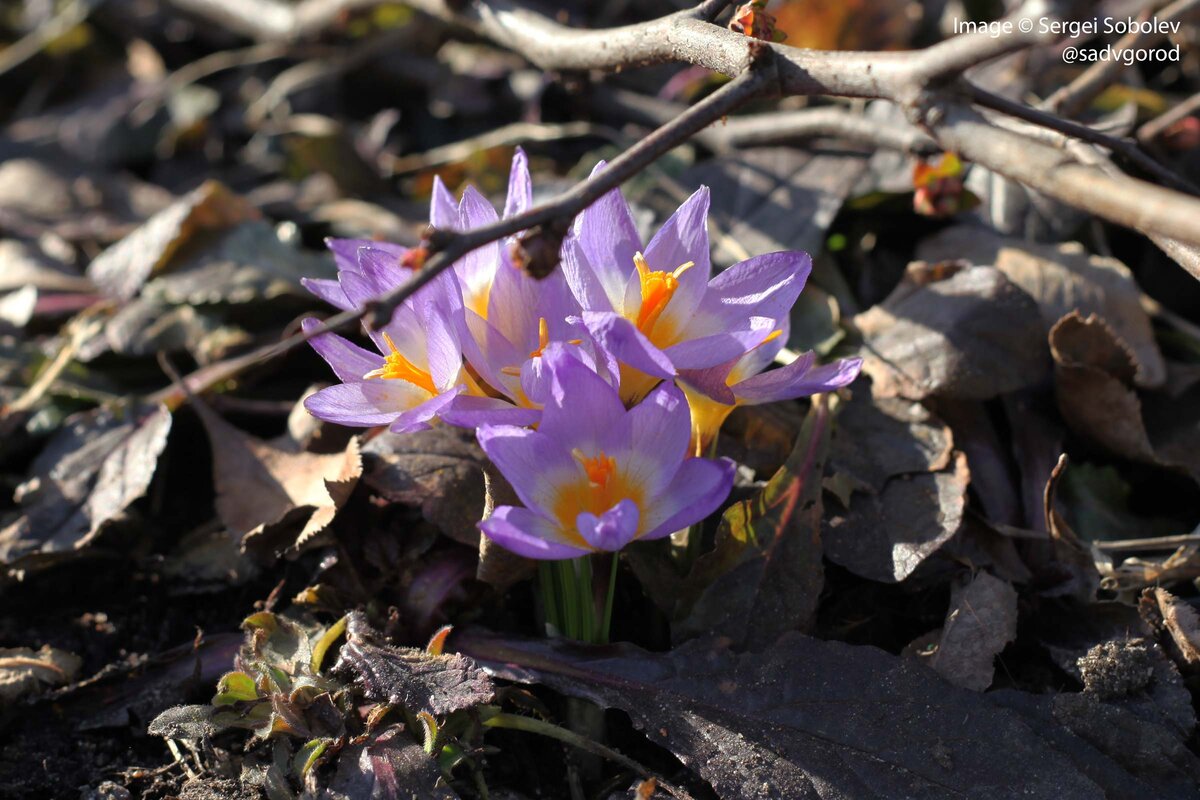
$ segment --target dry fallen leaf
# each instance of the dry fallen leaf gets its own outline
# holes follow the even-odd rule
[[[991,685],[994,674],[994,658],[1017,635],[1017,593],[1008,582],[980,571],[965,586],[957,585],[952,589],[951,601],[936,651],[929,661],[930,665],[948,681],[964,688],[983,691]]]
[[[29,648],[0,648],[0,706],[24,696],[41,691],[44,687],[68,684],[75,679],[83,661],[75,654],[45,645],[39,650],[35,651]]]
[[[134,408],[121,414],[102,408],[77,415],[51,439],[32,466],[29,479],[17,489],[16,498],[25,513],[0,532],[0,563],[11,565],[21,558],[62,554],[88,545],[106,525],[118,517],[148,489],[171,427],[172,416],[164,406]]]
[[[951,431],[916,402],[894,399],[875,399],[863,384],[838,418],[830,462],[833,474],[825,480],[826,488],[838,495],[846,510],[827,509],[821,533],[828,559],[866,578],[889,583],[903,580],[957,532],[963,520],[969,476],[965,455],[954,450]]]
[[[258,217],[257,211],[218,182],[209,180],[187,195],[156,214],[135,230],[96,257],[87,269],[87,276],[95,285],[116,298],[127,300],[136,295],[147,278],[164,267],[182,244],[199,230],[221,229]]]
[[[352,438],[342,452],[327,454],[305,452],[286,434],[278,440],[266,441],[250,435],[232,426],[201,401],[194,400],[193,404],[208,434],[213,455],[213,475],[217,494],[216,507],[222,521],[245,549],[280,551],[294,551],[307,545],[332,522],[337,512],[349,497],[363,471],[357,438]],[[299,533],[283,542],[276,541],[278,536],[304,522]]]
[[[1184,471],[1200,482],[1200,465],[1193,451],[1170,447],[1171,440],[1183,435],[1182,429],[1173,436],[1166,436],[1168,457],[1158,451],[1147,430],[1139,397],[1129,385],[1134,379],[1136,368],[1132,354],[1105,321],[1094,314],[1084,317],[1075,311],[1061,319],[1051,330],[1049,339],[1055,366],[1055,385],[1058,404],[1063,417],[1072,430],[1116,454],[1132,460]],[[1169,428],[1159,420],[1158,428]],[[1186,428],[1188,420],[1180,428]]]
[[[1041,382],[1049,364],[1042,321],[1035,301],[999,271],[989,267],[952,268],[943,271],[920,263],[910,265],[903,280],[883,302],[856,316],[854,322],[863,335],[864,371],[874,379],[873,391],[884,397],[898,396],[919,400],[931,395],[985,399]]]
[[[964,225],[946,229],[922,243],[917,252],[919,258],[930,262],[963,259],[973,264],[993,266],[1037,301],[1047,332],[1064,315],[1077,311],[1083,315],[1095,313],[1104,318],[1133,356],[1136,367],[1134,382],[1141,387],[1152,388],[1162,385],[1166,378],[1166,366],[1154,336],[1150,319],[1141,303],[1141,293],[1128,267],[1115,259],[1088,254],[1076,243],[1057,245],[1033,243],[1000,235],[989,229]]]

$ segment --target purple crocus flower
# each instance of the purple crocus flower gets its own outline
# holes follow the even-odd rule
[[[380,353],[370,352],[335,334],[322,334],[309,341],[342,382],[321,390],[305,400],[305,407],[316,417],[339,424],[366,427],[387,424],[396,432],[425,429],[438,412],[466,388],[460,344],[461,294],[454,277],[450,275],[439,278],[400,306],[389,323],[378,331],[367,331]],[[338,269],[337,280],[308,279],[302,282],[313,293],[341,310],[355,309],[407,282],[414,272],[403,265],[410,250],[399,245],[369,240],[327,239]],[[305,319],[301,325],[306,332],[320,326],[317,319]]]
[[[616,370],[615,362],[599,348],[580,318],[581,308],[558,270],[544,279],[534,279],[513,264],[510,243],[478,249],[455,266],[465,298],[464,354],[476,380],[478,390],[460,396],[441,416],[447,422],[465,427],[493,424],[533,425],[539,421],[544,390],[538,359],[551,342],[566,342],[579,347],[578,357],[604,375]],[[526,211],[532,203],[532,185],[526,155],[518,148],[513,158],[504,215],[509,216]],[[491,224],[499,218],[494,208],[475,190],[468,186],[458,210],[458,228],[467,229]],[[435,183],[435,218],[448,215],[452,198],[439,182]]]
[[[782,326],[760,345],[729,361],[704,370],[681,370],[678,379],[687,397],[691,412],[692,428],[691,452],[696,455],[707,452],[725,419],[738,405],[753,405],[798,398],[846,386],[858,376],[863,359],[857,357],[840,360],[817,367],[814,351],[804,352],[789,364],[777,369],[763,372],[774,360],[786,342],[788,327],[785,316]]]
[[[425,429],[439,412],[467,387],[456,320],[463,312],[458,287],[451,274],[435,280],[399,307],[390,322],[378,331],[369,332],[380,354],[373,353],[334,333],[316,335],[310,342],[342,382],[320,390],[305,400],[305,407],[317,418],[344,425],[368,427],[386,424],[396,433]],[[342,273],[340,281],[354,307],[380,292],[360,295],[352,273]],[[305,319],[301,325],[306,332],[320,326],[318,319]]]
[[[601,551],[617,551],[635,539],[659,539],[702,519],[715,510],[729,494],[735,465],[726,459],[718,461],[688,457],[690,426],[687,402],[679,389],[667,382],[652,390],[642,402],[627,411],[616,389],[570,353],[570,345],[551,344],[540,359],[548,377],[549,390],[538,430],[506,425],[483,426],[477,434],[484,451],[513,487],[525,507],[501,506],[479,526],[493,541],[522,556],[538,559],[566,559]]]
[[[659,380],[673,378],[679,370],[704,370],[740,357],[769,338],[796,300],[812,266],[806,253],[782,252],[750,258],[712,278],[707,230],[709,191],[702,186],[668,220],[643,249],[629,208],[618,189],[611,192],[577,217],[573,234],[564,250],[563,268],[568,284],[583,309],[585,324],[621,364],[620,386],[623,399],[630,404],[646,394]]]

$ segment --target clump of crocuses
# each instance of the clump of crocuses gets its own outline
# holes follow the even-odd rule
[[[736,406],[796,398],[845,386],[859,374],[858,358],[818,366],[811,351],[778,369],[767,370],[787,341],[789,314],[812,268],[808,255],[796,251],[757,256],[712,275],[707,230],[709,191],[701,187],[643,244],[619,189],[606,195],[576,218],[562,248],[562,269],[538,281],[513,264],[511,240],[478,248],[403,304],[388,325],[370,334],[378,354],[329,333],[314,337],[313,345],[342,381],[309,397],[307,407],[316,416],[335,423],[413,431],[441,422],[475,429],[484,451],[516,491],[523,507],[501,506],[480,525],[485,535],[509,550],[532,559],[559,561],[619,550],[632,541],[663,537],[697,523],[722,505],[733,483],[732,462],[707,458],[721,424]],[[309,290],[341,309],[357,307],[407,281],[421,265],[420,253],[395,245],[363,240],[330,240],[339,271],[337,281],[308,281]],[[434,228],[464,230],[497,221],[496,209],[471,186],[457,203],[441,181],[435,181],[430,219]],[[526,158],[519,150],[512,165],[504,216],[520,213],[531,205],[532,189]]]

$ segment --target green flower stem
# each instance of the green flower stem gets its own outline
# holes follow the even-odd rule
[[[606,593],[602,599],[596,597],[592,556],[552,562],[540,562],[539,577],[546,623],[564,637],[591,644],[605,644],[609,641],[618,556],[612,553],[610,572],[605,585]]]

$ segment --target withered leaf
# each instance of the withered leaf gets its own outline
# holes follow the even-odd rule
[[[361,612],[354,612],[349,617],[346,634],[334,672],[352,678],[361,686],[366,698],[377,702],[403,706],[414,714],[424,711],[439,716],[490,702],[494,697],[494,689],[488,675],[469,658],[459,655],[433,655],[425,651],[412,648],[398,648],[379,643],[379,634],[372,630]]]
[[[0,705],[37,692],[48,686],[63,685],[75,679],[82,664],[82,659],[69,652],[45,645],[38,650],[25,647],[15,648],[0,648]]]
[[[1017,635],[1017,593],[1008,582],[984,572],[979,572],[964,586],[956,585],[952,590],[950,607],[945,620],[936,652],[929,660],[930,666],[952,684],[982,692],[991,685],[994,674],[994,658]]]
[[[445,426],[439,426],[428,430],[405,434],[385,433],[375,437],[363,447],[364,483],[388,500],[420,508],[423,516],[451,538],[473,547],[478,544],[480,535],[477,525],[484,515],[485,497],[483,468],[486,460],[471,431]]]
[[[948,277],[920,263],[910,265],[904,279],[884,302],[855,317],[855,323],[864,336],[864,369],[874,380],[873,391],[882,396],[900,396],[918,400],[930,395],[984,399],[1040,382],[1049,365],[1041,316],[1033,299],[993,267],[970,267],[953,271]]]
[[[339,755],[337,771],[327,787],[314,795],[315,800],[453,800],[459,796],[449,788],[443,785],[441,773],[435,760],[401,728],[394,726],[371,737],[370,741],[344,749]]]
[[[218,182],[211,180],[156,214],[135,230],[100,254],[90,264],[87,273],[89,279],[108,294],[120,299],[129,299],[136,295],[148,277],[165,267],[179,247],[198,230],[222,229],[256,217],[258,212]]]
[[[918,404],[901,399],[876,398],[862,386],[839,415],[830,460],[835,486],[839,478],[849,483],[846,511],[826,511],[821,534],[827,558],[863,577],[884,582],[902,581],[958,531],[963,519],[969,475],[965,455],[954,450],[951,430]]]
[[[743,800],[866,797],[1024,797],[1095,798],[1105,794],[1092,775],[1114,766],[1098,752],[1090,755],[1097,768],[1086,773],[1044,733],[982,695],[950,686],[927,668],[878,650],[789,633],[764,653],[738,655],[698,639],[668,653],[653,654],[628,645],[588,648],[563,642],[504,639],[479,631],[464,631],[454,639],[457,649],[484,664],[496,676],[525,683],[541,683],[561,692],[625,711],[650,739],[668,748],[712,785],[718,796]]]
[[[827,558],[863,577],[882,582],[901,582],[957,532],[963,520],[969,476],[965,455],[956,451],[952,468],[942,471],[894,477],[879,494],[856,493],[846,514],[826,515],[822,532]]]
[[[1184,431],[1193,420],[1185,418],[1180,430],[1166,436],[1168,457],[1158,452],[1144,422],[1141,399],[1129,386],[1137,372],[1133,355],[1104,320],[1093,314],[1086,318],[1075,312],[1064,316],[1051,330],[1049,340],[1054,361],[1056,397],[1064,419],[1074,431],[1116,454],[1136,461],[1177,469],[1200,481],[1200,462],[1189,445],[1175,450]],[[1195,412],[1185,407],[1180,412]]]
[[[227,528],[249,549],[256,543],[272,549],[297,549],[305,546],[332,522],[337,512],[349,497],[362,471],[362,467],[357,438],[351,439],[343,452],[326,454],[304,452],[286,435],[279,440],[266,441],[250,435],[232,426],[201,401],[193,400],[193,405],[207,430],[213,455],[213,475],[217,494],[216,509]],[[277,548],[273,538],[302,523],[301,531],[281,548]]]
[[[951,464],[954,442],[951,430],[919,403],[893,398],[872,399],[865,385],[861,382],[856,385],[853,399],[839,410],[829,464],[835,472],[844,473],[865,490],[879,493],[893,476],[942,470]]]
[[[688,614],[673,631],[673,638],[678,639],[710,633],[729,637],[735,646],[758,650],[771,644],[785,631],[810,628],[824,583],[820,531],[821,509],[821,481],[829,440],[829,412],[825,402],[818,402],[811,411],[787,461],[760,492],[726,510],[717,531],[715,549],[700,557],[684,585],[685,595],[698,595]],[[681,611],[689,610],[686,596]]]
[[[1136,366],[1134,381],[1138,386],[1153,388],[1162,385],[1166,378],[1166,366],[1153,333],[1150,320],[1140,301],[1140,291],[1127,266],[1112,258],[1088,254],[1077,244],[1040,244],[1003,236],[979,226],[956,226],[945,230],[922,243],[918,250],[918,257],[929,262],[964,259],[973,264],[993,266],[1038,302],[1046,332],[1064,315],[1076,311],[1083,315],[1096,314],[1104,318],[1133,355]]]
[[[23,558],[65,553],[88,545],[105,525],[119,516],[148,489],[171,426],[171,413],[163,406],[133,408],[122,413],[102,408],[80,414],[54,436],[33,463],[30,478],[17,489],[16,496],[24,514],[0,532],[0,563],[11,564]]]

